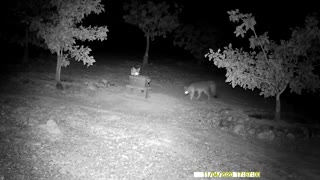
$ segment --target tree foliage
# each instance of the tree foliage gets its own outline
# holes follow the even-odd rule
[[[215,63],[214,64],[220,68],[226,68],[226,82],[230,82],[233,88],[238,85],[245,89],[252,89],[257,88],[261,90],[260,95],[265,95],[263,97],[276,96],[276,119],[280,119],[280,96],[288,86],[291,92],[301,94],[302,90],[308,90],[314,92],[320,89],[320,82],[319,75],[315,72],[316,64],[319,63],[319,49],[314,47],[318,44],[319,46],[320,34],[317,17],[308,15],[305,19],[305,25],[303,28],[297,27],[293,29],[289,40],[281,40],[277,42],[269,39],[267,31],[258,37],[255,28],[256,22],[254,17],[250,14],[242,14],[237,10],[233,11],[228,11],[230,21],[235,22],[242,22],[236,29],[234,33],[238,36],[244,37],[249,30],[254,34],[249,39],[251,51],[247,52],[242,49],[233,48],[231,43],[221,51],[214,52],[211,48],[206,56]]]
[[[144,63],[143,64],[147,63],[148,54],[149,48],[149,37],[153,41],[157,37],[161,37],[166,38],[167,34],[179,26],[178,15],[181,11],[181,7],[180,9],[176,3],[173,7],[166,3],[167,2],[156,3],[152,1],[148,1],[144,2],[144,1],[133,0],[129,3],[125,3],[123,8],[126,13],[122,18],[128,23],[137,26],[142,30],[146,38],[147,42],[145,54]]]
[[[70,58],[73,58],[77,61],[82,61],[84,65],[91,66],[95,61],[93,57],[89,55],[91,49],[82,45],[81,46],[76,44],[76,40],[85,41],[89,41],[98,40],[102,41],[106,39],[108,30],[106,26],[100,27],[85,27],[81,25],[82,22],[85,17],[92,13],[98,14],[104,11],[104,8],[100,0],[50,0],[49,9],[48,11],[32,19],[30,29],[36,32],[39,38],[43,39],[46,46],[51,52],[57,54],[57,65],[56,80],[60,82],[60,72],[61,66],[66,67],[70,62]]]

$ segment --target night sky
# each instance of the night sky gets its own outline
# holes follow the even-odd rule
[[[256,18],[257,23],[256,27],[257,33],[262,33],[268,30],[271,39],[289,38],[290,34],[289,28],[299,25],[303,25],[304,18],[309,12],[319,11],[319,7],[314,3],[300,3],[280,4],[267,1],[250,1],[254,3],[234,1],[238,3],[226,1],[201,0],[193,1],[177,0],[177,2],[183,6],[183,11],[180,15],[181,23],[194,24],[200,22],[216,28],[219,32],[218,37],[225,43],[233,43],[241,42],[248,43],[248,39],[236,38],[233,33],[237,24],[230,22],[226,11],[238,9],[243,13],[252,13]],[[85,20],[86,24],[97,25],[107,25],[109,30],[108,39],[103,42],[95,42],[91,44],[93,50],[97,50],[113,52],[129,51],[143,53],[145,48],[145,39],[143,33],[139,28],[124,22],[123,17],[123,4],[126,0],[101,0],[105,7],[105,13],[98,15],[91,15]],[[150,56],[154,52],[162,53],[167,52],[189,53],[181,49],[172,45],[172,37],[169,35],[167,39],[158,38],[150,45]],[[2,20],[6,26],[12,29],[16,27],[10,25],[11,20],[7,18],[10,11],[8,10],[16,0],[11,1],[3,1],[3,5],[1,8]],[[248,44],[243,45],[248,47]]]
[[[257,23],[256,27],[257,33],[261,33],[268,31],[271,38],[275,39],[284,38],[288,38],[290,35],[290,27],[295,27],[298,25],[303,25],[304,19],[307,14],[311,12],[318,11],[319,13],[319,8],[313,3],[296,4],[292,3],[290,5],[282,4],[276,4],[266,1],[262,1],[254,4],[250,3],[239,3],[223,2],[208,0],[201,0],[193,1],[177,0],[183,7],[183,12],[180,14],[180,18],[183,23],[194,24],[200,22],[211,25],[219,30],[221,36],[225,42],[243,41],[239,36],[237,39],[233,33],[237,24],[230,22],[227,11],[239,8],[241,13],[252,13],[256,18]],[[105,0],[105,13],[94,20],[99,24],[107,24],[110,31],[108,34],[108,40],[103,43],[108,48],[111,50],[138,50],[144,51],[145,41],[142,31],[136,27],[125,23],[122,17],[124,13],[122,9],[123,0]],[[163,51],[175,49],[172,44],[172,39],[169,37],[165,39],[159,38],[152,42],[150,51]],[[249,42],[245,38],[244,42]]]

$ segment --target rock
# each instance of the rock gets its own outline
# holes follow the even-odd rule
[[[231,121],[229,121],[226,119],[221,119],[219,123],[220,128],[221,127],[225,127],[229,129],[231,126],[232,128],[232,124],[233,125]]]
[[[99,82],[94,85],[98,88],[105,88],[105,85],[102,83]]]
[[[243,124],[245,120],[243,119],[245,118],[239,117],[238,117],[236,121],[237,123],[242,124]]]
[[[95,91],[97,88],[93,83],[89,83],[87,88],[90,90]]]
[[[108,81],[104,79],[99,80],[102,81],[100,82],[106,85],[108,84]]]
[[[230,110],[232,110],[228,108],[226,109],[221,109],[219,113],[222,114],[226,115],[230,113],[229,109]]]
[[[238,134],[243,134],[245,127],[243,124],[238,124],[234,126],[232,130],[233,133]]]
[[[272,141],[275,137],[275,135],[273,131],[269,130],[269,131],[262,132],[257,135],[257,138],[261,140],[265,140]]]
[[[248,134],[253,135],[257,134],[256,133],[256,129],[252,128],[248,130]]]
[[[48,120],[46,124],[44,125],[40,125],[40,127],[44,128],[46,131],[53,135],[61,135],[62,133],[61,129],[59,127],[55,121],[53,120]]]

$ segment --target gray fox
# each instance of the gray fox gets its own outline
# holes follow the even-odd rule
[[[140,65],[136,65],[132,67],[131,70],[131,75],[136,76],[138,76],[140,73],[140,69],[141,69]]]
[[[217,97],[216,92],[216,83],[213,81],[199,81],[201,82],[196,82],[192,83],[188,86],[184,87],[185,92],[185,96],[186,95],[190,93],[190,100],[192,100],[194,96],[195,91],[196,92],[198,93],[198,97],[195,99],[199,100],[200,97],[202,92],[203,92],[208,96],[208,100],[209,102],[211,98],[211,94],[214,95],[215,99]]]

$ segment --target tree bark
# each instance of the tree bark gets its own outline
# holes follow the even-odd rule
[[[56,82],[60,82],[61,67],[62,59],[62,52],[60,49],[57,53],[57,61],[56,70],[56,74],[55,78]]]
[[[278,121],[281,119],[281,103],[280,98],[281,94],[285,91],[286,88],[289,83],[287,83],[282,89],[279,93],[276,94],[276,107],[275,116],[275,120]]]
[[[148,59],[149,45],[149,35],[147,35],[146,38],[146,48],[143,60],[143,66],[147,65],[148,63]]]
[[[280,111],[281,113],[281,107],[280,96],[281,94],[280,93],[276,95],[276,104],[275,119],[277,121],[279,121],[281,118]]]

